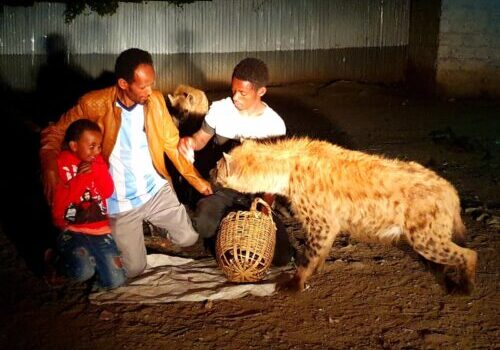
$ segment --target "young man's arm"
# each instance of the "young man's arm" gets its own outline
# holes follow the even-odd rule
[[[177,147],[179,151],[186,159],[190,159],[192,156],[191,152],[200,150],[204,148],[208,142],[214,135],[208,133],[202,129],[200,129],[191,136],[184,137],[180,139]]]

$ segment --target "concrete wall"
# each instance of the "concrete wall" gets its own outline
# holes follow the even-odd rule
[[[421,0],[411,2],[408,53],[408,61],[406,69],[406,78],[408,85],[418,92],[433,96],[436,92],[436,63],[439,40],[440,15],[441,7],[441,0]]]
[[[485,96],[500,97],[500,0],[442,0],[439,40],[436,67],[436,76],[437,94],[444,96],[474,97]]]

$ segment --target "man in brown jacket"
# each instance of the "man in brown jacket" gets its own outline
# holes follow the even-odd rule
[[[155,74],[151,55],[145,51],[133,48],[122,52],[117,59],[115,64],[116,86],[90,92],[81,97],[77,104],[63,115],[57,123],[50,125],[42,131],[40,153],[45,195],[52,204],[53,192],[59,180],[56,163],[66,128],[76,119],[87,118],[97,123],[103,131],[102,154],[107,162],[115,184],[115,190],[108,202],[108,209],[114,238],[122,255],[127,277],[133,277],[141,274],[146,267],[146,250],[144,242],[143,225],[144,220],[168,231],[169,237],[173,243],[183,247],[193,245],[198,238],[184,207],[179,201],[171,185],[163,158],[165,153],[175,166],[191,185],[201,193],[207,195],[213,193],[210,184],[202,178],[190,162],[180,155],[177,149],[179,134],[166,107],[163,96],[160,91],[153,90]]]

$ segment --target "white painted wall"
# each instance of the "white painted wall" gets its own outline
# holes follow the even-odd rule
[[[445,96],[489,96],[500,97],[500,0],[442,0],[441,16],[437,62],[436,80],[438,93]]]

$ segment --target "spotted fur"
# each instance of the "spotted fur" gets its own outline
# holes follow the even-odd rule
[[[295,216],[300,220],[307,232],[305,259],[299,267],[291,284],[299,290],[303,290],[305,282],[315,270],[322,267],[334,240],[339,232],[348,232],[358,240],[390,243],[404,237],[414,250],[430,261],[448,266],[457,267],[462,273],[462,281],[470,288],[474,283],[477,255],[475,251],[461,247],[453,242],[451,238],[463,238],[466,231],[461,219],[459,198],[456,190],[451,184],[434,172],[414,162],[407,162],[345,149],[327,142],[303,138],[293,138],[273,141],[247,141],[233,150],[218,163],[215,180],[225,186],[243,192],[266,192],[278,194],[288,197]]]

